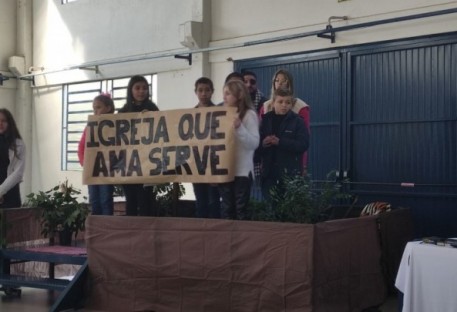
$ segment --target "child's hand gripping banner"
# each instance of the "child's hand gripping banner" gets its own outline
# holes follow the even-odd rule
[[[89,116],[86,137],[84,160],[83,183],[88,184],[150,184],[170,182],[219,183],[228,182],[234,180],[234,154],[236,149],[234,136],[233,121],[237,114],[235,108],[218,107],[135,113],[107,114],[96,116]]]

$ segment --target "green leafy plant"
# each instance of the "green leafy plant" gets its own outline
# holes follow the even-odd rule
[[[26,205],[33,207],[38,207],[42,209],[40,214],[42,229],[42,234],[45,237],[53,237],[56,232],[65,230],[69,231],[76,236],[78,232],[84,230],[85,220],[89,213],[89,209],[86,204],[78,202],[77,196],[81,194],[80,190],[77,189],[66,181],[45,192],[41,191],[27,195]]]
[[[335,173],[331,172],[327,177],[327,181],[312,181],[309,176],[283,176],[282,185],[271,189],[271,204],[255,202],[249,206],[252,220],[285,222],[304,223],[314,223],[326,220],[328,209],[342,199],[347,199],[351,196],[342,191],[342,182],[335,179]]]

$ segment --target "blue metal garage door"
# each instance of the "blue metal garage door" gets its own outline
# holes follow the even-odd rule
[[[309,169],[313,179],[323,179],[329,171],[336,170],[350,179],[349,188],[352,193],[359,195],[360,204],[376,200],[390,201],[394,206],[412,207],[417,236],[433,235],[457,236],[457,34],[446,35],[345,48],[336,50],[237,62],[236,69],[248,69],[258,73],[261,89],[270,92],[272,74],[280,67],[290,71],[296,80],[296,95],[306,101],[311,107],[311,145],[309,151]]]
[[[346,126],[349,130],[350,141],[347,146],[349,175],[354,183],[351,190],[368,198],[384,197],[397,206],[408,206],[414,209],[416,230],[425,235],[455,235],[457,226],[456,184],[457,180],[457,102],[456,98],[457,82],[457,42],[427,40],[419,44],[398,46],[385,48],[381,47],[374,50],[349,53],[348,58],[350,62],[349,117]]]

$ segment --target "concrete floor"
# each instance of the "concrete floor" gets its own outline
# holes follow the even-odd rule
[[[5,298],[1,292],[0,296],[3,296],[0,301],[0,312],[47,312],[59,295],[59,292],[40,289],[22,288],[22,294],[20,298]],[[380,308],[378,312],[398,312],[397,305],[397,298],[394,296],[390,296]]]
[[[60,292],[54,291],[50,291],[41,289],[27,288],[22,287],[21,290],[22,290],[21,297],[16,297],[10,298],[5,296],[3,292],[0,294],[1,298],[0,303],[0,312],[47,312],[57,298]]]

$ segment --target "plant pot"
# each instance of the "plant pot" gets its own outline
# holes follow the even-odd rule
[[[58,231],[59,243],[59,245],[64,246],[71,246],[73,232],[67,229],[63,229],[65,230]]]

